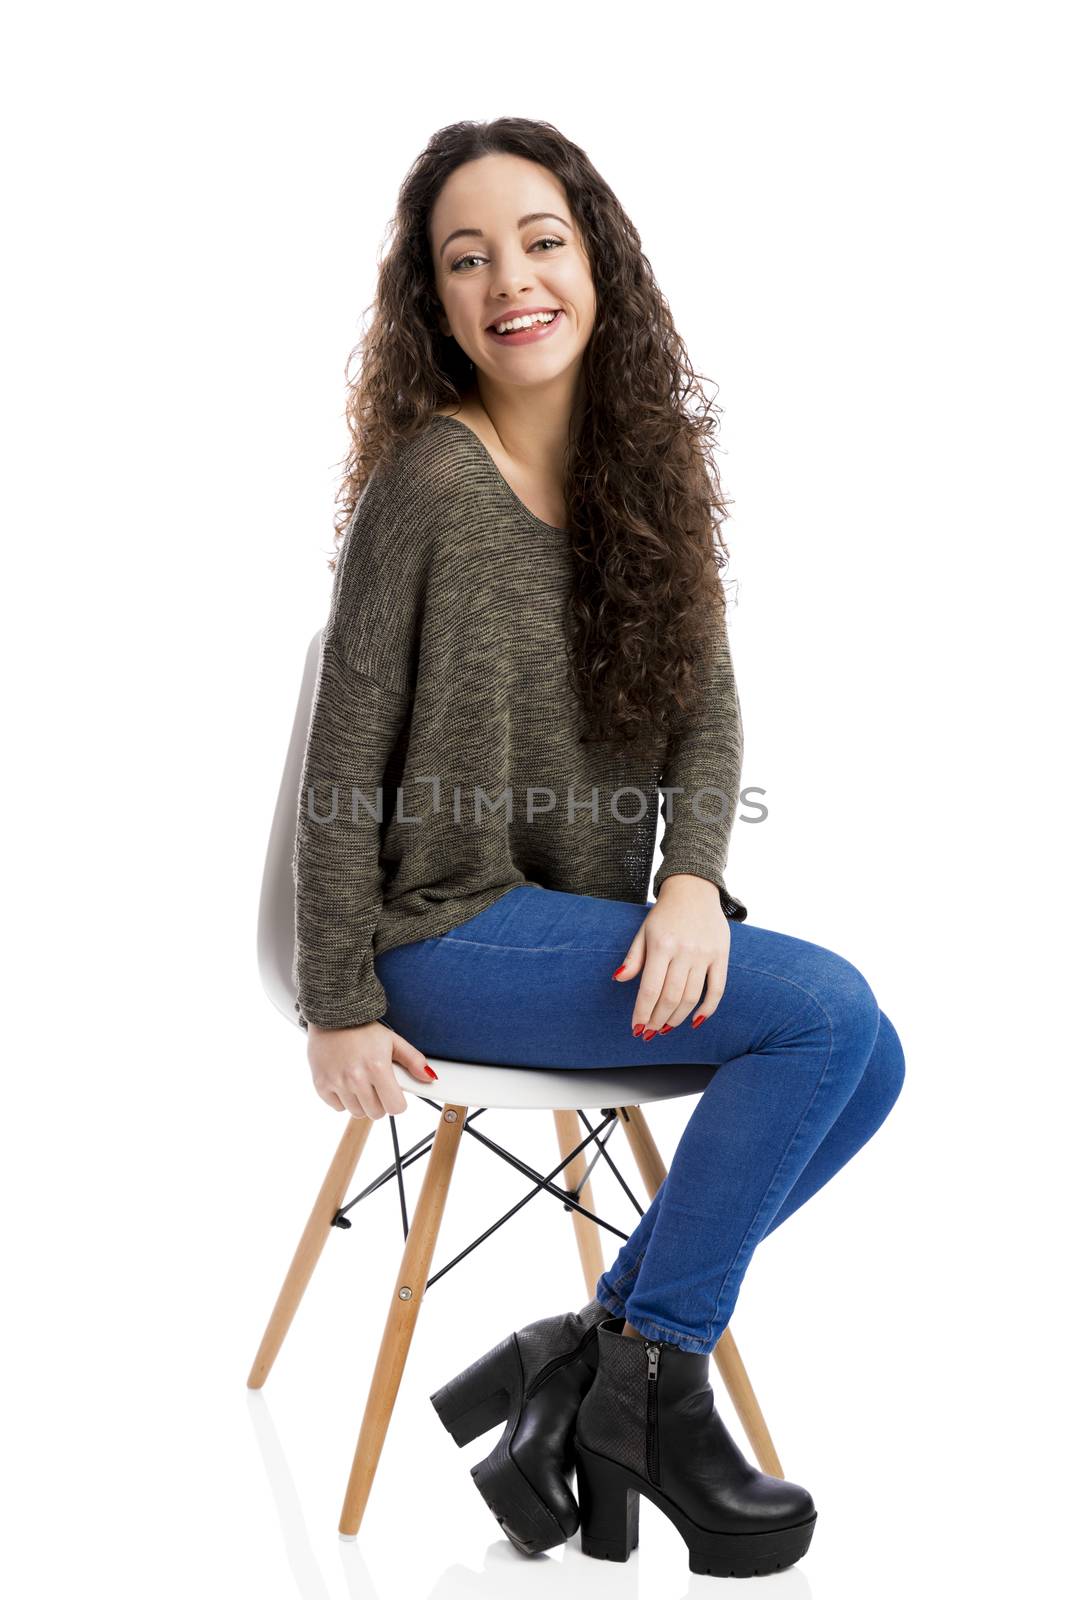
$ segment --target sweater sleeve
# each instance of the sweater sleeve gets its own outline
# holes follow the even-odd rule
[[[418,451],[407,451],[401,464],[372,474],[342,541],[326,625],[303,765],[292,865],[295,891],[295,942],[293,968],[299,1024],[342,1029],[381,1019],[389,1000],[374,970],[373,943],[387,880],[379,852],[395,799],[395,773],[391,759],[405,730],[413,697],[429,567],[440,502]]]
[[[373,936],[382,905],[383,871],[380,861],[380,840],[390,804],[385,770],[406,718],[406,696],[349,665],[328,635],[321,649],[320,669],[305,756],[293,861],[296,913],[294,972],[301,1026],[311,1022],[323,1028],[352,1027],[382,1018],[389,1002],[373,966]]]
[[[668,747],[660,788],[682,791],[661,797],[661,814],[664,818],[663,858],[652,883],[656,899],[666,878],[679,873],[697,875],[717,885],[726,918],[743,922],[748,917],[747,907],[731,895],[725,883],[725,870],[733,824],[739,800],[743,747],[743,725],[725,623],[719,622],[710,641],[709,659],[701,665],[698,708],[686,726],[675,734]]]

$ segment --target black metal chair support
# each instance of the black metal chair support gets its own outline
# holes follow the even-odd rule
[[[426,1291],[540,1193],[545,1192],[561,1202],[567,1212],[577,1211],[624,1242],[630,1235],[580,1204],[580,1192],[590,1177],[593,1167],[602,1156],[640,1217],[645,1212],[606,1148],[619,1122],[615,1108],[602,1108],[603,1121],[595,1129],[584,1111],[577,1113],[590,1133],[545,1176],[501,1145],[470,1125],[490,1108],[480,1107],[465,1118],[463,1130],[525,1176],[535,1180],[534,1187],[438,1271],[426,1280]],[[403,1169],[421,1158],[432,1146],[436,1129],[421,1138],[405,1152],[401,1153],[396,1127],[396,1116],[389,1117],[395,1160],[363,1190],[334,1214],[332,1225],[345,1230],[352,1225],[346,1213],[393,1179],[397,1181],[403,1236],[407,1240],[409,1228]],[[596,1150],[577,1189],[563,1189],[551,1180],[592,1142]],[[439,1111],[443,1107],[426,1096],[416,1096],[419,1100]]]

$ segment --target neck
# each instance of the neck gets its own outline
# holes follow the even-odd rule
[[[499,450],[523,472],[560,482],[577,407],[573,384],[564,388],[562,383],[523,389],[493,385],[479,375],[476,388],[470,395],[470,402],[477,409]]]

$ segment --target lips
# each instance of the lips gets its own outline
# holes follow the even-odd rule
[[[564,321],[564,313],[559,308],[549,322],[537,322],[509,334],[499,334],[491,326],[487,331],[486,337],[491,341],[502,346],[506,345],[512,350],[521,349],[531,344],[551,339]]]
[[[556,312],[550,320],[544,322],[536,321],[528,327],[521,327],[512,329],[502,334],[497,334],[495,327],[489,330],[498,337],[513,339],[519,337],[524,333],[529,333],[539,330],[546,330],[553,325],[560,313]]]
[[[558,313],[562,308],[545,306],[507,312],[499,316],[487,326],[485,331],[494,331],[498,323],[515,320],[525,316],[538,315],[545,313]]]

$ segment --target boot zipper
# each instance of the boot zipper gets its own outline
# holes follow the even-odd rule
[[[647,1473],[650,1480],[659,1486],[658,1394],[658,1370],[660,1347],[658,1343],[645,1341],[647,1357],[646,1410],[646,1457]]]
[[[586,1347],[597,1335],[599,1324],[595,1324],[592,1328],[588,1329],[574,1349],[550,1361],[537,1376],[526,1392],[526,1399],[530,1397],[562,1366],[578,1358]]]

